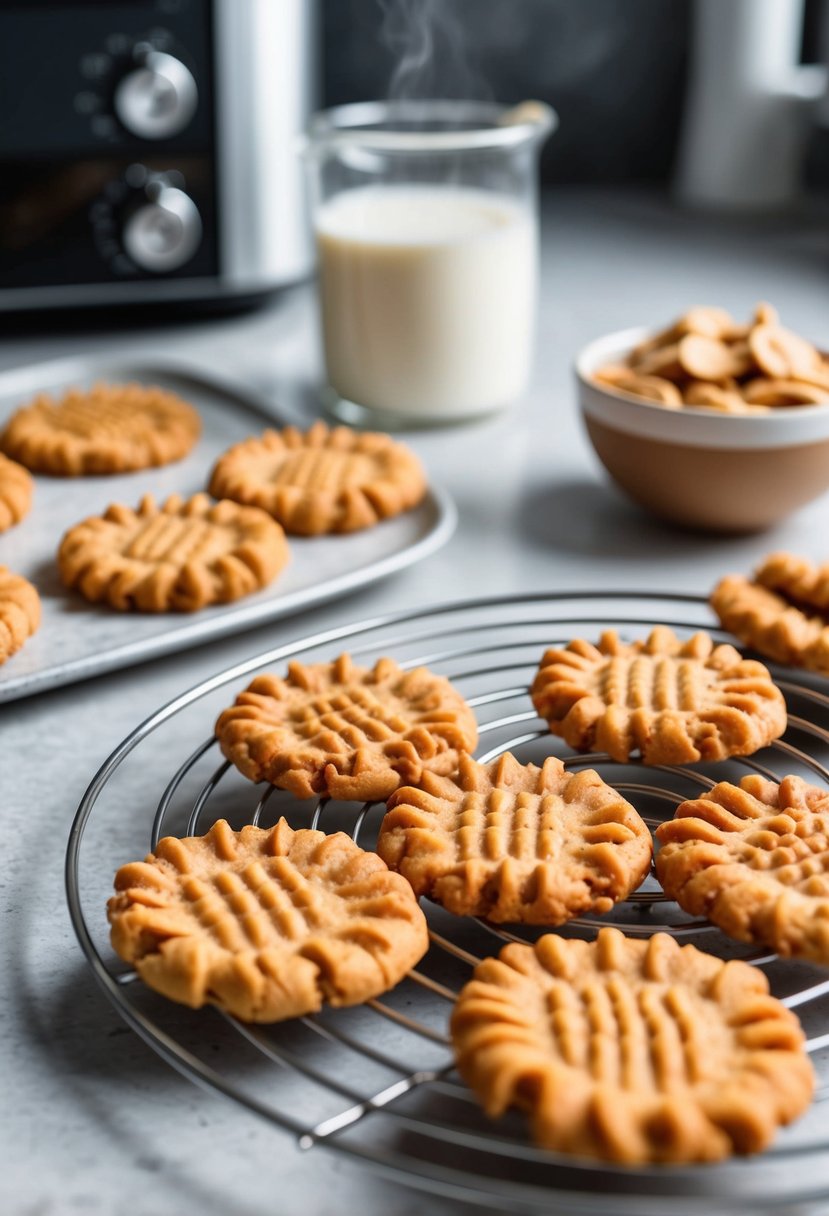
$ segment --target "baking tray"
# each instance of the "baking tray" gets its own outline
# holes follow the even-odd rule
[[[21,523],[0,536],[0,563],[34,582],[43,600],[41,629],[0,670],[0,703],[102,674],[275,620],[358,589],[426,557],[449,539],[457,522],[454,504],[447,493],[433,486],[420,506],[373,528],[346,536],[289,539],[292,561],[272,585],[258,593],[228,605],[210,607],[195,614],[124,614],[88,602],[61,586],[54,557],[62,535],[72,525],[118,501],[135,506],[148,491],[161,500],[176,492],[188,496],[204,488],[216,457],[230,445],[271,425],[283,425],[276,405],[247,385],[178,359],[154,358],[116,359],[91,356],[42,363],[0,373],[0,425],[38,391],[60,391],[72,385],[88,386],[98,380],[150,382],[178,393],[196,406],[202,416],[203,435],[187,459],[161,468],[113,476],[72,479],[37,476],[32,511]]]

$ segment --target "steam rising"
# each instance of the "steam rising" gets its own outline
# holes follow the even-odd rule
[[[393,100],[418,100],[434,98],[490,99],[491,92],[479,70],[472,63],[465,33],[468,23],[464,23],[451,0],[378,0],[383,13],[381,37],[397,62],[389,86],[389,97]]]
[[[462,98],[472,100],[492,100],[493,94],[486,80],[492,75],[502,101],[534,96],[556,99],[565,91],[581,90],[586,80],[598,81],[604,70],[615,79],[630,61],[642,62],[643,23],[631,19],[629,7],[618,0],[594,0],[580,6],[573,0],[377,0],[382,13],[381,38],[396,63],[389,86],[390,99]],[[650,0],[640,0],[635,10],[643,13]]]

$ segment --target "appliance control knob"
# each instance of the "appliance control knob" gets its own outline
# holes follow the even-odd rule
[[[159,140],[170,138],[186,128],[194,114],[198,100],[198,92],[194,76],[181,61],[170,55],[139,43],[134,52],[133,57],[136,65],[119,81],[114,94],[114,109],[119,120],[130,133],[144,139]]]
[[[169,273],[186,264],[195,253],[201,241],[202,223],[197,207],[191,198],[181,189],[155,181],[148,184],[144,191],[145,200],[129,213],[122,229],[122,241],[124,250],[137,266],[144,270],[155,273]]]

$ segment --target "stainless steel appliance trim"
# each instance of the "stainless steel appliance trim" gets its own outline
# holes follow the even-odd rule
[[[319,83],[317,0],[214,0],[216,63],[217,178],[220,249],[220,277],[226,288],[265,289],[306,276],[313,267],[313,255],[304,171],[299,152],[299,141],[317,104]]]

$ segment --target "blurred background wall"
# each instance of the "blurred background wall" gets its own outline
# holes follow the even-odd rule
[[[678,137],[686,79],[691,9],[690,0],[435,0],[441,24],[420,79],[408,82],[421,96],[437,89],[445,96],[474,95],[511,103],[535,96],[554,104],[562,121],[559,131],[546,149],[541,170],[546,181],[561,182],[662,182],[670,176]],[[407,30],[390,29],[383,0],[323,0],[325,104],[329,105],[387,96]],[[815,131],[808,154],[808,179],[814,185],[829,185],[829,132]],[[807,0],[802,59],[810,63],[818,57],[818,0]]]

